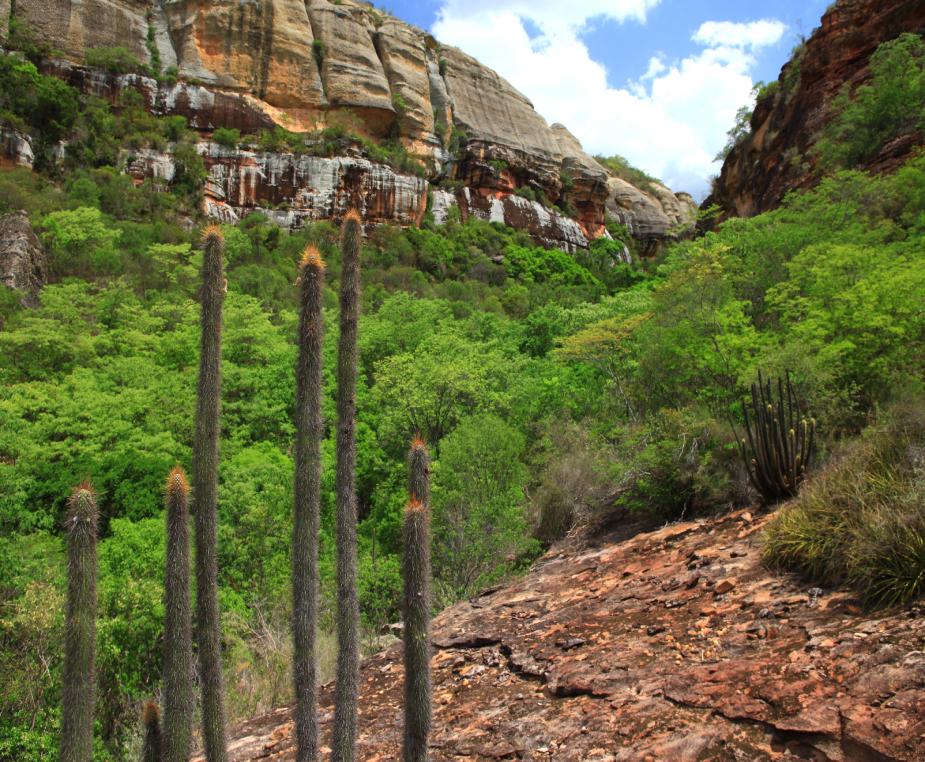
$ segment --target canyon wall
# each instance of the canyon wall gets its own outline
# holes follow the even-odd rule
[[[441,46],[430,34],[358,0],[160,0],[16,0],[12,14],[35,40],[57,51],[47,69],[76,86],[116,102],[120,88],[132,87],[141,92],[153,113],[184,115],[192,127],[207,133],[219,127],[237,128],[246,134],[277,125],[295,132],[311,132],[335,125],[372,141],[397,140],[426,166],[427,180],[435,187],[447,188],[463,211],[525,227],[544,245],[580,248],[604,234],[607,211],[620,208],[633,219],[659,217],[659,224],[627,227],[644,230],[646,251],[684,230],[668,221],[680,206],[691,223],[695,210],[688,197],[635,190],[629,209],[623,208],[628,194],[615,197],[609,172],[591,158],[563,125],[548,125],[529,101],[498,74],[456,48]],[[283,155],[259,158],[244,150],[239,156],[206,152],[213,179],[207,190],[210,210],[239,215],[250,208],[286,207],[294,213],[275,216],[298,223],[331,208],[329,164]],[[363,169],[363,184],[351,189],[352,171],[338,175],[336,198],[363,197],[376,212],[405,224],[420,220],[426,195],[410,175],[397,181],[398,172]],[[83,66],[89,48],[125,46],[140,62],[165,73],[175,67],[175,77],[106,74]],[[265,168],[287,166],[286,180]],[[235,185],[238,177],[249,178],[246,193]]]
[[[722,210],[722,216],[750,216],[775,208],[789,191],[811,185],[818,177],[813,149],[822,129],[832,116],[831,103],[845,85],[853,89],[869,79],[869,58],[879,45],[906,32],[925,33],[925,4],[919,0],[840,0],[830,6],[822,18],[820,27],[797,49],[791,61],[784,66],[773,94],[757,103],[752,117],[750,134],[734,148],[727,158],[711,195],[704,203],[705,208],[715,204]],[[878,171],[888,171],[899,166],[922,140],[922,136],[909,134],[888,143],[866,168]]]

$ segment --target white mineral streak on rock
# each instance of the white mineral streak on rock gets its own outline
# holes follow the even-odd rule
[[[372,222],[393,221],[403,225],[413,225],[420,221],[426,202],[427,181],[422,178],[397,173],[389,167],[356,157],[322,157],[225,149],[213,143],[200,143],[197,149],[205,158],[209,173],[205,192],[215,201],[225,201],[239,217],[259,208],[279,223],[290,228],[300,227],[309,221],[342,217],[351,207],[356,207],[365,218]]]
[[[458,207],[457,201],[455,195],[447,191],[440,189],[433,189],[431,196],[431,211],[435,224],[442,225],[448,221],[450,210]]]

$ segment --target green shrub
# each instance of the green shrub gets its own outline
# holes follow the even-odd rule
[[[212,138],[214,142],[224,147],[231,149],[235,149],[241,141],[241,135],[239,130],[230,128],[220,127],[213,132]]]
[[[925,128],[925,41],[918,34],[906,33],[895,39],[880,45],[870,60],[871,81],[857,88],[853,97],[847,85],[833,103],[832,108],[835,115],[825,128],[816,149],[825,168],[853,167],[871,160],[889,140],[901,134]]]
[[[766,532],[764,559],[774,567],[801,573],[811,582],[824,585],[846,584],[858,591],[868,603],[883,604],[905,603],[925,594],[925,414],[921,399],[892,407],[856,441],[849,443],[831,463],[808,482],[798,498],[781,509]]]
[[[142,64],[132,52],[122,45],[112,47],[105,47],[89,48],[85,54],[85,62],[87,66],[102,69],[111,74],[118,75],[138,72],[142,70]]]

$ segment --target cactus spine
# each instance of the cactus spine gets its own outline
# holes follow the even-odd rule
[[[362,229],[360,215],[352,209],[344,220],[342,231],[342,267],[340,301],[340,333],[338,354],[337,431],[336,443],[337,455],[335,488],[337,514],[336,533],[337,555],[336,573],[338,586],[336,620],[338,644],[332,759],[336,762],[353,762],[355,755],[359,677],[359,610],[357,588],[357,511],[355,485],[356,442],[355,437],[357,354],[357,334],[359,311],[359,264]]]
[[[69,500],[66,527],[68,538],[68,590],[66,610],[65,655],[62,685],[62,723],[60,747],[60,762],[84,762],[92,758],[97,598],[97,512],[96,495],[88,483],[75,487]]]
[[[430,658],[431,563],[430,554],[429,509],[429,456],[424,442],[416,438],[409,453],[410,499],[405,511],[403,532],[404,538],[403,572],[404,588],[403,610],[404,670],[404,721],[403,754],[404,762],[425,762],[428,758],[428,741],[432,717],[432,692]]]
[[[775,400],[771,380],[764,380],[759,370],[758,383],[751,386],[751,418],[746,404],[742,405],[747,440],[735,434],[751,482],[765,500],[774,501],[795,496],[804,478],[813,453],[816,421],[803,416],[789,375],[777,378],[777,396]]]
[[[322,418],[322,349],[323,333],[322,310],[324,275],[324,263],[317,249],[311,246],[305,249],[300,268],[300,317],[296,371],[295,446],[295,488],[292,557],[294,661],[293,666],[296,701],[295,720],[297,747],[296,762],[312,762],[317,758],[318,744],[315,640],[318,616],[318,541],[320,506]]]
[[[143,762],[162,762],[162,740],[160,724],[160,713],[157,704],[152,701],[147,703],[144,708],[143,715],[144,734],[142,758]]]
[[[211,226],[204,231],[201,295],[201,340],[196,422],[193,456],[193,487],[196,539],[197,627],[200,682],[202,693],[202,728],[206,759],[210,762],[225,762],[226,750],[223,698],[219,609],[217,591],[217,541],[216,537],[219,443],[221,336],[222,310],[225,288],[223,272],[224,239],[218,226]]]
[[[169,473],[165,493],[167,544],[166,548],[164,657],[163,666],[163,756],[164,762],[185,762],[189,759],[193,717],[195,707],[189,580],[188,504],[189,488],[185,473],[178,465]]]

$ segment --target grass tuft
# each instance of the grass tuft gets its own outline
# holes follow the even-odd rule
[[[925,594],[925,408],[920,404],[902,404],[889,410],[857,440],[847,445],[842,454],[805,485],[799,497],[784,507],[768,528],[765,539],[764,558],[771,566],[796,572],[815,583],[832,586],[845,584],[857,590],[869,605],[890,605],[907,603]]]

